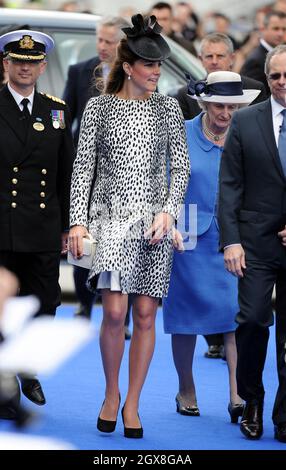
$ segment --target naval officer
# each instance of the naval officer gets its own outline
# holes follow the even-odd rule
[[[8,77],[8,83],[0,92],[0,264],[9,269],[17,275],[20,283],[19,295],[35,294],[39,299],[41,305],[37,315],[55,315],[56,309],[60,303],[59,270],[60,256],[67,248],[67,229],[69,225],[69,201],[70,181],[74,152],[68,108],[63,101],[52,96],[38,92],[35,88],[36,81],[45,71],[47,65],[46,54],[55,46],[52,38],[44,33],[28,30],[17,30],[0,36],[0,50],[4,56],[3,65]],[[41,385],[36,376],[19,376],[23,394],[36,404],[43,405],[46,401]],[[13,419],[15,410],[9,409],[3,417]]]

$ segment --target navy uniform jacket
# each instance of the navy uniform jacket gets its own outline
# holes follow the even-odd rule
[[[68,108],[61,100],[35,92],[32,112],[28,130],[25,130],[20,109],[6,86],[0,92],[0,251],[33,252],[57,251],[61,249],[61,233],[69,227],[69,202],[70,182],[74,153]],[[53,128],[52,115],[57,116],[58,111],[64,111],[65,128]]]

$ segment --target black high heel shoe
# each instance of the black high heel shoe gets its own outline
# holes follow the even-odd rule
[[[105,400],[104,400],[98,417],[97,424],[97,429],[102,432],[106,433],[110,433],[114,432],[117,422],[117,418],[115,421],[109,420],[107,420],[100,418],[100,414],[105,402]],[[119,394],[119,402],[117,412],[118,415],[118,412],[120,405],[121,398]]]
[[[238,419],[241,415],[242,416],[244,408],[244,404],[232,404],[231,401],[228,405],[228,411],[231,419],[231,423],[235,423],[235,425],[238,421]]]
[[[124,417],[124,405],[121,411],[122,418],[124,429],[124,437],[129,438],[143,438],[143,430],[142,426],[139,428],[130,428],[125,426]],[[141,423],[140,418],[138,413],[138,417],[141,425]]]
[[[192,406],[186,406],[181,403],[179,395],[178,393],[175,400],[176,402],[176,411],[182,415],[191,416],[200,416],[200,412],[198,407],[196,405]]]

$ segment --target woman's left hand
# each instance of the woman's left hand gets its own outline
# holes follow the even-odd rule
[[[69,233],[68,241],[69,249],[75,259],[80,259],[83,255],[83,238],[87,236],[88,236],[88,231],[86,227],[80,225],[76,225],[72,227],[71,226]]]
[[[168,213],[161,212],[161,213],[156,214],[156,215],[152,224],[149,229],[145,232],[145,238],[150,238],[149,243],[152,245],[159,243],[163,238],[170,230],[174,222],[174,220],[172,216]]]
[[[185,250],[183,241],[183,237],[181,233],[174,227],[172,227],[172,235],[173,245],[174,249],[180,253],[183,253]]]

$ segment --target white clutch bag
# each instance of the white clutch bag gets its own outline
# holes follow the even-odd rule
[[[71,252],[68,249],[67,259],[68,263],[87,269],[91,269],[93,259],[95,255],[96,245],[95,241],[91,235],[87,235],[89,236],[83,238],[83,256],[80,258],[74,258]]]

